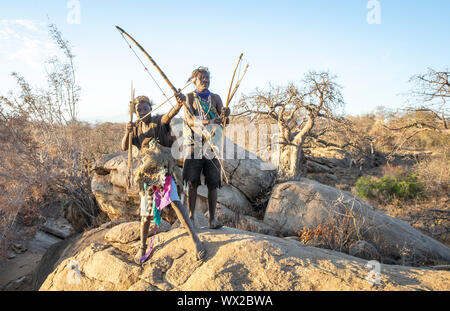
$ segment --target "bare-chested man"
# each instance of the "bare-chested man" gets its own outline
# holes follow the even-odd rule
[[[183,170],[183,181],[188,184],[188,202],[190,217],[193,224],[197,193],[197,188],[201,183],[200,176],[203,171],[208,191],[209,223],[209,228],[213,229],[217,229],[223,226],[215,217],[215,213],[217,201],[217,189],[221,187],[221,179],[220,164],[217,158],[217,153],[204,154],[204,148],[197,148],[194,135],[199,132],[195,128],[214,124],[218,125],[222,124],[224,119],[228,117],[230,113],[229,108],[224,108],[220,96],[209,91],[210,79],[210,71],[205,67],[199,67],[192,72],[191,79],[197,89],[186,96],[182,95],[177,97],[180,101],[185,100],[184,124],[183,129],[184,146],[187,150]],[[202,139],[203,144],[207,143],[204,136]],[[200,154],[196,151],[199,150]]]

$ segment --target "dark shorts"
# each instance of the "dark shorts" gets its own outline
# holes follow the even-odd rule
[[[201,185],[201,181],[200,176],[203,171],[205,178],[205,183],[209,189],[219,188],[222,186],[221,183],[220,164],[217,158],[209,159],[204,157],[201,159],[185,159],[183,169],[183,183],[188,184],[197,185],[195,186]]]

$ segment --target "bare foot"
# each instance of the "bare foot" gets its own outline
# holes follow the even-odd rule
[[[203,262],[206,257],[206,250],[201,242],[197,242],[196,244],[195,242],[196,254],[196,259]]]
[[[224,225],[215,219],[213,219],[213,220],[209,222],[209,228],[212,229],[218,229],[222,227]]]
[[[134,258],[136,264],[140,265],[141,263],[140,264],[140,259],[144,256],[145,252],[145,247],[140,247]]]

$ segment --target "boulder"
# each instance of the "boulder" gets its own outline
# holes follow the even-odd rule
[[[237,228],[242,230],[264,234],[271,235],[275,235],[275,230],[271,227],[259,220],[254,217],[247,215],[241,214],[230,209],[223,205],[219,204],[216,210],[216,218],[225,225],[231,227]]]
[[[105,236],[105,238],[108,242],[115,243],[113,242],[125,244],[138,240],[140,237],[140,228],[141,224],[138,220],[133,222],[126,222],[113,227]],[[161,222],[161,226],[157,232],[167,232],[170,228],[170,224],[162,219]],[[151,222],[148,232],[148,236],[153,235],[155,228],[155,224]]]
[[[224,169],[227,174],[228,182],[236,188],[238,189],[251,201],[255,200],[261,193],[272,186],[276,176],[276,167],[269,163],[265,162],[259,157],[257,155],[246,150],[226,137],[225,140],[225,155],[222,161]],[[234,150],[234,152],[227,151],[227,147],[230,150]]]
[[[331,186],[335,186],[338,181],[338,178],[334,175],[326,173],[311,173],[307,175],[307,178],[310,179],[317,181],[323,184]]]
[[[185,230],[181,228],[158,234],[153,252],[149,260],[140,267],[133,262],[134,253],[138,247],[138,242],[111,245],[103,240],[99,234],[105,235],[115,227],[94,233],[89,233],[73,241],[71,245],[61,245],[66,252],[52,252],[60,255],[53,259],[55,267],[51,272],[41,276],[44,281],[40,287],[41,291],[75,290],[80,291],[125,290],[163,291],[167,290],[182,291],[233,291],[240,290],[259,291],[350,290],[360,291],[373,290],[450,290],[450,271],[387,265],[380,264],[380,275],[376,283],[371,277],[372,269],[365,260],[337,252],[304,245],[296,240],[273,237],[226,227],[216,230],[203,230],[198,234],[207,251],[206,259],[202,262],[195,260],[191,241]],[[93,243],[100,244],[104,247],[91,247]],[[92,240],[95,235],[98,240]]]
[[[46,232],[55,236],[59,238],[64,239],[68,237],[74,233],[74,230],[70,223],[64,218],[61,217],[56,219],[54,218],[48,217],[50,218],[47,218],[44,224],[40,226],[40,230]]]
[[[208,226],[208,220],[203,211],[197,208],[196,207],[194,214],[194,228],[203,228]],[[178,220],[176,220],[170,229],[173,229],[182,227],[181,224],[182,223]]]
[[[96,161],[93,170],[95,172],[91,182],[91,189],[102,211],[106,213],[111,220],[115,220],[124,219],[131,220],[139,218],[139,208],[140,199],[138,189],[134,188],[130,191],[126,190],[127,152],[120,153],[110,154],[103,157]],[[132,166],[136,168],[138,162],[134,161]]]
[[[371,244],[365,241],[361,240],[358,241],[353,243],[349,248],[349,254],[353,256],[369,260],[380,260],[380,256],[376,248]]]
[[[224,184],[218,191],[217,203],[227,207],[232,210],[246,215],[252,213],[252,206],[250,202],[244,194],[239,190],[232,185]],[[198,187],[197,194],[198,197],[202,197],[207,203],[208,190],[206,185],[202,185]]]
[[[362,238],[376,246],[382,256],[401,260],[405,264],[412,264],[417,265],[443,262],[448,263],[450,259],[450,249],[432,238],[421,233],[405,222],[388,216],[376,210],[362,199],[347,192],[306,179],[278,184],[274,188],[265,213],[264,222],[286,236],[296,235],[305,228],[312,230],[321,225],[328,225],[329,231],[335,234],[351,234],[343,231],[353,231],[353,235],[358,241]]]

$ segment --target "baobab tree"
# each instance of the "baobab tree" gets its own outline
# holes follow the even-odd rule
[[[305,157],[302,149],[305,141],[319,118],[330,119],[335,118],[338,110],[344,106],[341,88],[335,81],[336,77],[331,75],[327,72],[317,72],[311,71],[306,74],[298,87],[291,83],[286,87],[275,87],[271,86],[269,90],[265,91],[257,89],[254,94],[242,97],[238,105],[234,106],[235,116],[249,116],[255,121],[259,119],[277,123],[279,131],[279,157],[280,161],[278,171],[280,177],[294,178],[305,174]]]

